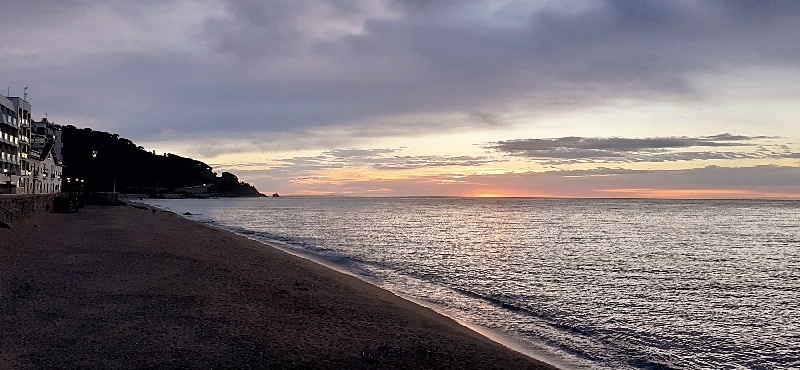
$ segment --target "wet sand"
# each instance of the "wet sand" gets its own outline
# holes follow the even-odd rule
[[[248,239],[191,221],[171,213],[134,205],[113,207],[87,207],[77,214],[36,213],[0,232],[0,364],[5,368],[161,368],[444,369],[550,369],[554,368],[501,346],[439,314],[358,279]]]

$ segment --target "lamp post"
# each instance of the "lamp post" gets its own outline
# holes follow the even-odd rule
[[[95,164],[94,180],[90,183],[90,188],[94,188],[93,191],[97,191],[97,187],[99,182],[100,182],[99,177],[100,179],[99,168],[99,162],[97,158],[98,151],[96,150],[92,150],[92,157]]]

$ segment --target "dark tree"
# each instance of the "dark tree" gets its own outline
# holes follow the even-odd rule
[[[89,129],[79,129],[73,126],[63,126],[63,177],[72,180],[81,179],[85,190],[93,192],[109,192],[113,190],[123,193],[170,193],[182,188],[206,186],[212,189],[220,187],[226,190],[216,196],[263,196],[254,188],[248,184],[239,182],[236,176],[227,172],[218,178],[210,166],[200,161],[171,154],[160,155],[146,151],[132,142],[117,135]],[[70,183],[65,183],[66,188],[70,188]]]

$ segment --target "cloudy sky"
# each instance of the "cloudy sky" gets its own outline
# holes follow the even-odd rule
[[[217,172],[231,171],[266,193],[401,196],[409,195],[728,198],[772,197],[800,199],[800,1],[677,1],[347,0],[168,0],[112,1],[1,0],[4,17],[0,27],[0,80],[6,84],[3,95],[19,96],[27,86],[35,117],[46,116],[57,123],[117,133],[151,150],[188,156],[211,164]]]

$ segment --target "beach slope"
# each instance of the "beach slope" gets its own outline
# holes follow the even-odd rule
[[[0,363],[9,368],[337,368],[360,369],[403,368],[426,369],[547,369],[551,367],[512,351],[465,328],[450,319],[358,279],[248,239],[188,220],[174,214],[141,206],[89,207],[76,214],[35,214],[0,232]]]

